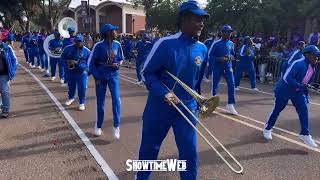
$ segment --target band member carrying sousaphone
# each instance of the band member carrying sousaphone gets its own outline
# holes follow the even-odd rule
[[[105,95],[107,87],[108,86],[110,90],[112,99],[113,119],[114,119],[113,128],[113,135],[116,139],[120,139],[120,107],[119,84],[119,73],[118,71],[121,64],[124,59],[123,50],[122,52],[121,44],[116,40],[118,27],[114,26],[110,24],[104,24],[101,29],[101,33],[103,40],[99,42],[94,45],[93,49],[88,61],[89,67],[89,71],[93,76],[95,80],[96,87],[97,109],[97,120],[94,132],[96,136],[100,136],[102,133],[101,129],[103,124],[104,116],[104,109]]]
[[[77,34],[74,39],[74,44],[69,46],[65,47],[61,56],[61,60],[67,68],[68,74],[68,99],[65,104],[68,106],[72,104],[74,102],[76,89],[77,87],[78,93],[80,106],[79,104],[79,110],[81,111],[85,110],[86,94],[88,71],[87,61],[90,55],[90,50],[84,46],[84,39],[82,35],[78,34]]]

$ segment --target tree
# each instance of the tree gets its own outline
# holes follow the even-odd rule
[[[176,28],[176,12],[179,5],[183,0],[135,0],[134,3],[145,6],[144,7],[146,12],[146,29],[149,29],[156,28],[160,31],[164,32],[165,31],[174,31]]]
[[[31,21],[42,27],[46,27],[49,30],[53,30],[57,23],[60,18],[61,14],[70,4],[71,0],[1,0],[0,6],[0,10],[4,15],[6,21],[8,21],[4,23],[9,25],[15,20],[19,21],[20,25],[23,30],[30,30],[30,21]],[[27,22],[23,22],[22,16],[27,18]]]

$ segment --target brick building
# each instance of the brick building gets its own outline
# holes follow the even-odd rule
[[[69,6],[69,9],[64,12],[64,16],[73,18],[77,21],[78,27],[78,32],[99,32],[101,25],[106,23],[110,23],[114,25],[119,26],[119,33],[135,33],[141,30],[145,29],[145,13],[144,8],[140,6],[136,7],[134,4],[127,0],[89,0],[90,4],[90,13],[89,11],[88,0],[72,0]],[[90,18],[91,16],[91,28],[90,25]]]

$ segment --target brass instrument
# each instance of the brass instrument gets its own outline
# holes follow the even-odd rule
[[[59,22],[58,26],[58,30],[60,34],[63,38],[69,38],[69,32],[66,30],[70,27],[71,27],[75,28],[76,32],[75,30],[76,33],[78,28],[77,25],[77,24],[75,20],[69,17],[65,17]],[[54,39],[54,35],[52,34],[51,34],[44,40],[43,47],[44,50],[49,57],[56,58],[60,58],[62,53],[62,48],[54,50],[54,51],[49,50],[49,44],[50,40]]]
[[[61,57],[62,52],[62,48],[57,48],[52,51],[49,50],[50,54],[54,55],[52,56],[57,56]]]
[[[77,64],[78,64],[78,61],[74,60],[67,60],[67,65],[69,70],[71,70],[75,69]]]
[[[198,123],[210,136],[210,137],[214,139],[215,141],[229,156],[237,165],[239,168],[239,170],[236,170],[221,154],[204,135],[200,131],[184,113],[180,109],[174,102],[170,101],[171,104],[196,131],[203,139],[218,155],[227,165],[234,173],[239,174],[243,174],[243,168],[242,166],[235,158],[223,145],[206,127],[200,120],[199,122],[199,118],[194,115],[189,108],[184,105],[180,99],[172,92],[174,91],[169,88],[163,83],[166,88],[172,93],[174,94],[176,98],[180,101],[180,103],[185,110],[196,119]],[[169,72],[167,70],[166,73],[175,80],[177,84],[178,84],[185,90],[197,101],[200,106],[200,114],[201,114],[205,117],[209,116],[216,108],[218,106],[219,102],[219,96],[214,96],[208,99],[200,95],[193,90],[175,76]]]

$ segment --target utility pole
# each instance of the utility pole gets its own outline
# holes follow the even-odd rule
[[[89,33],[91,33],[91,19],[90,6],[90,0],[88,0],[88,8],[89,22]]]

